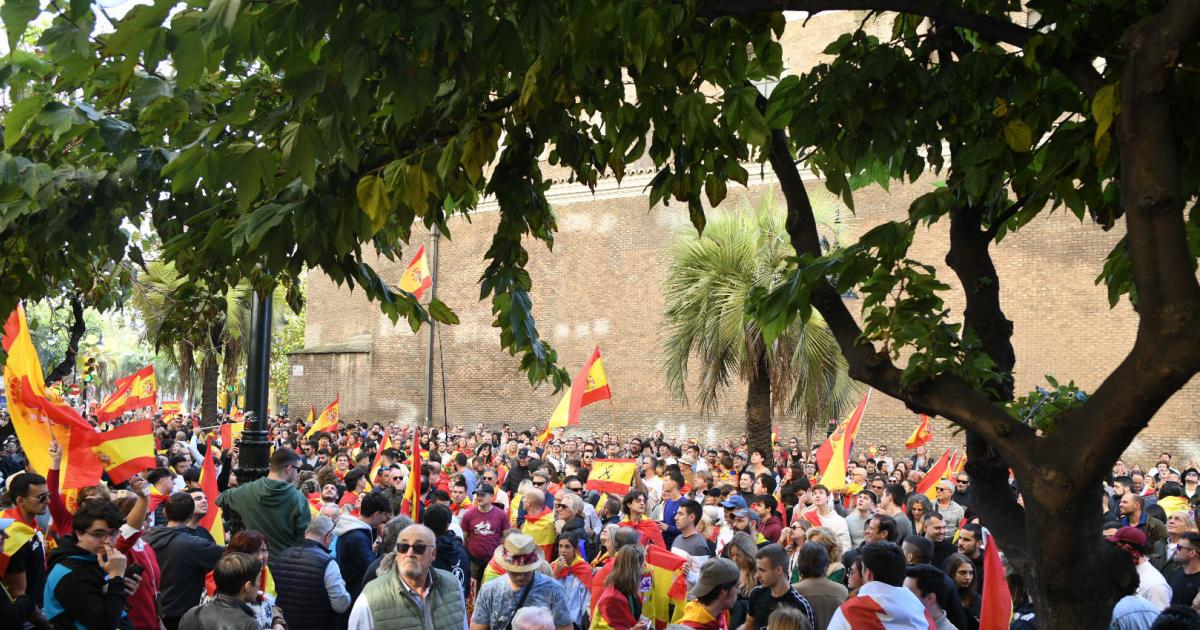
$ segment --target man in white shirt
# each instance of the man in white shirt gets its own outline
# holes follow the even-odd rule
[[[1160,611],[1169,606],[1172,594],[1172,590],[1164,577],[1149,561],[1145,554],[1147,546],[1147,536],[1145,532],[1134,526],[1126,526],[1117,530],[1115,534],[1106,538],[1111,542],[1115,543],[1117,547],[1129,553],[1135,565],[1139,579],[1139,584],[1136,591],[1137,595],[1146,599]]]
[[[853,548],[848,526],[846,519],[839,515],[832,507],[830,491],[824,485],[818,484],[812,490],[813,506],[803,513],[815,512],[821,522],[821,526],[831,530],[835,535],[840,548],[844,552]]]
[[[646,505],[646,509],[647,513],[651,513],[658,504],[661,503],[664,491],[664,483],[662,478],[658,476],[656,467],[658,462],[657,458],[652,455],[647,455],[642,458],[642,470],[643,476],[642,481],[647,490]]]

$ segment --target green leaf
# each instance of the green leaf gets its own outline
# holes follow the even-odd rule
[[[49,99],[43,95],[35,95],[15,103],[4,120],[4,144],[6,149],[10,148],[22,138],[30,122],[42,111]]]
[[[370,217],[372,225],[372,234],[377,233],[386,223],[391,209],[387,193],[386,185],[382,179],[374,175],[367,175],[359,180],[356,191],[360,208]]]
[[[139,143],[139,135],[132,125],[118,119],[106,117],[99,120],[97,124],[103,141],[107,149],[117,155],[124,155],[136,149]]]
[[[287,125],[282,134],[281,146],[284,166],[289,176],[299,175],[304,183],[311,187],[315,181],[317,145],[319,138],[316,132],[299,123],[294,122]]]
[[[1033,134],[1032,130],[1028,124],[1022,120],[1015,119],[1008,122],[1005,126],[1003,132],[1004,142],[1014,151],[1023,153],[1029,152],[1032,146],[1033,138]]]
[[[429,314],[431,318],[440,323],[451,325],[459,324],[460,321],[456,314],[442,301],[435,298],[431,300],[427,308]]]
[[[26,30],[29,23],[41,13],[40,0],[4,0],[0,10],[0,18],[8,37],[8,50],[15,50]]]
[[[1094,142],[1099,148],[1102,137],[1106,135],[1114,120],[1119,110],[1119,103],[1117,91],[1117,84],[1109,84],[1102,87],[1097,91],[1092,100],[1092,115],[1096,123],[1096,128]]]

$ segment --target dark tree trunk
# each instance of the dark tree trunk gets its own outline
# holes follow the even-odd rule
[[[201,366],[202,377],[201,396],[201,418],[204,426],[211,426],[217,424],[218,414],[219,368],[219,364],[216,358],[206,353]]]
[[[73,321],[66,351],[63,360],[51,370],[45,378],[46,383],[51,383],[67,377],[75,368],[79,342],[86,331],[86,326],[84,318],[84,306],[79,296],[71,296],[70,302],[72,309]]]
[[[764,352],[759,352],[755,365],[755,369],[748,385],[746,408],[746,423],[747,441],[750,451],[758,450],[765,454],[764,466],[773,467],[773,446],[771,442],[772,425],[771,384],[768,362]]]

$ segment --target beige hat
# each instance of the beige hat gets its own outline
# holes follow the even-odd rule
[[[538,547],[530,536],[523,534],[512,534],[503,541],[503,551],[499,556],[498,563],[508,572],[518,573],[536,571],[542,562]]]
[[[708,560],[702,567],[698,582],[692,587],[689,593],[689,597],[696,599],[703,597],[719,587],[737,581],[740,577],[740,573],[736,564],[731,560],[719,557]]]

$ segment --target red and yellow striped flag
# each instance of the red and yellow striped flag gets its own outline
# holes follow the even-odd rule
[[[201,470],[200,483],[201,489],[204,493],[208,503],[209,511],[200,521],[200,526],[208,530],[217,544],[222,545],[226,543],[220,507],[216,504],[216,499],[219,494],[216,469],[214,459],[214,450],[211,437],[207,441],[206,450]]]
[[[110,461],[106,467],[111,483],[121,484],[142,471],[156,467],[155,448],[152,421],[147,419],[128,423],[101,434],[97,439],[102,440],[91,449],[98,454],[106,455]]]
[[[624,496],[628,491],[637,467],[637,459],[600,459],[594,461],[586,485],[586,489],[620,496]]]
[[[397,287],[411,294],[419,300],[425,290],[432,286],[432,278],[425,253],[425,248],[421,245],[401,277]]]
[[[920,423],[905,443],[906,449],[915,449],[920,446],[927,444],[932,438],[930,423],[930,418],[924,414],[920,414]]]
[[[0,549],[0,575],[4,574],[11,559],[25,544],[34,537],[36,533],[34,529],[17,519],[13,518],[1,518],[0,523],[0,530],[4,531],[7,536],[2,549]]]
[[[686,561],[682,557],[655,545],[648,545],[646,549],[646,565],[651,575],[651,590],[646,593],[643,615],[653,620],[660,630],[671,622],[670,607],[674,603],[677,618],[681,617],[687,594],[687,585],[683,570]]]
[[[864,397],[850,415],[830,436],[818,449],[816,455],[818,467],[823,474],[819,483],[831,491],[845,488],[848,464],[852,447],[872,391],[868,389]]]
[[[946,449],[942,455],[918,483],[915,492],[926,496],[932,500],[936,498],[936,491],[937,483],[945,478],[950,469],[950,464],[952,456],[950,449]]]
[[[181,401],[177,400],[173,401],[163,401],[161,405],[163,422],[168,421],[180,415],[181,411]]]
[[[575,377],[573,384],[566,387],[562,397],[539,440],[544,442],[549,439],[554,428],[579,425],[580,409],[593,403],[612,398],[612,396],[599,346],[597,345],[592,354]]]
[[[549,508],[544,508],[542,513],[537,515],[527,514],[521,529],[522,533],[530,536],[537,545],[542,548],[546,558],[553,558],[554,550],[557,539],[553,513]]]
[[[245,428],[245,421],[240,422],[229,422],[220,426],[221,447],[225,449],[229,449],[233,447],[236,441],[239,440]]]
[[[983,567],[981,603],[979,626],[979,630],[1009,630],[1013,607],[1012,597],[1005,579],[1005,571],[994,536],[985,529],[983,539]]]
[[[340,393],[335,398],[321,413],[306,433],[304,437],[308,438],[318,432],[336,430],[339,422],[340,414]]]
[[[368,489],[373,488],[381,466],[382,464],[384,451],[391,448],[390,436],[385,433],[383,438],[379,444],[377,452],[368,475]]]
[[[94,414],[101,420],[106,421],[116,418],[126,411],[157,405],[157,383],[153,365],[148,365],[134,373],[115,381],[116,391],[101,403]]]
[[[421,481],[422,455],[420,447],[420,430],[414,429],[412,453],[412,465],[401,508],[402,513],[407,510],[414,523],[419,523],[421,491]]]

